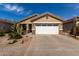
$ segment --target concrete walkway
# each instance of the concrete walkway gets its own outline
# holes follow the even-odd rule
[[[68,55],[66,56],[73,55],[79,55],[79,41],[73,38],[67,36],[61,35],[34,35],[30,44],[28,48],[27,48],[25,53],[24,54],[24,55],[33,56],[59,56],[62,55],[60,56],[66,55],[64,56]]]

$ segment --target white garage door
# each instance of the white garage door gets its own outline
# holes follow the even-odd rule
[[[57,26],[36,26],[36,34],[59,34],[59,29],[58,31],[59,27]]]

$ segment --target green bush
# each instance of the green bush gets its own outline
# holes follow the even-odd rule
[[[0,36],[4,36],[6,34],[4,32],[0,32]]]

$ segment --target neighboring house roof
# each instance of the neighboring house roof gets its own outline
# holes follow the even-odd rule
[[[0,23],[11,24],[13,24],[11,22],[6,19],[0,19]]]
[[[64,22],[64,23],[68,23],[73,22],[73,20],[79,21],[79,16],[75,16],[77,17],[74,17],[65,21]],[[75,20],[75,18],[76,18],[76,19]]]
[[[74,21],[71,19],[67,20],[65,20],[64,23],[69,23]]]

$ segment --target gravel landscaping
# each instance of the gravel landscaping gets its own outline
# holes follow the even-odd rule
[[[12,44],[7,44],[13,40],[7,40],[9,39],[8,35],[4,35],[6,36],[0,37],[0,56],[22,56],[24,54],[25,50],[28,46],[30,44],[31,38],[27,36],[23,36],[23,38],[18,40],[16,43]]]

